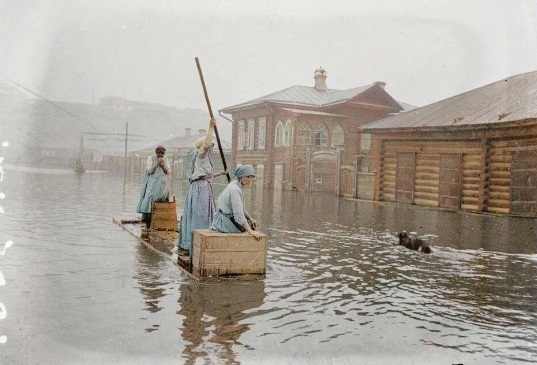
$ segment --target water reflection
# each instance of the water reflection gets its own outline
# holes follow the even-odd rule
[[[106,360],[92,363],[142,363],[131,360],[141,354],[162,364],[201,363],[267,364],[278,358],[280,363],[353,364],[363,360],[369,364],[400,363],[426,364],[433,363],[529,363],[537,357],[537,308],[537,220],[447,212],[424,208],[339,199],[332,195],[263,190],[255,186],[245,192],[246,206],[269,237],[268,270],[264,281],[199,282],[191,279],[167,260],[148,249],[111,222],[111,217],[136,217],[135,208],[139,192],[139,181],[129,181],[123,190],[123,177],[86,173],[7,170],[2,231],[17,243],[0,261],[6,284],[0,294],[10,313],[3,323],[11,344],[30,341],[27,359],[47,358],[43,363],[60,363],[59,354],[100,351]],[[435,254],[426,256],[396,245],[395,233],[404,229],[430,241]],[[2,347],[0,362],[19,363],[19,345]],[[183,190],[176,187],[178,211],[182,211]],[[51,343],[44,353],[37,343]],[[218,195],[225,184],[215,187]]]
[[[139,264],[136,267],[136,273],[134,277],[139,282],[139,287],[138,288],[144,299],[145,306],[143,310],[153,313],[161,311],[162,307],[160,302],[165,293],[167,284],[169,284],[169,280],[163,280],[162,275],[162,266],[167,265],[163,258],[156,253],[150,250],[140,243],[137,249],[137,256]],[[159,324],[152,324],[144,330],[150,332],[155,331],[159,329]]]
[[[235,282],[223,281],[194,282],[181,285],[179,302],[180,306],[178,313],[184,316],[182,336],[187,343],[183,350],[183,356],[186,360],[185,364],[198,364],[197,360],[205,360],[205,363],[212,363],[241,364],[237,360],[235,347],[239,347],[238,352],[249,348],[248,344],[243,344],[240,340],[241,335],[249,329],[248,319],[253,315],[250,310],[261,306],[265,298],[264,281],[248,281],[250,282],[239,281]]]

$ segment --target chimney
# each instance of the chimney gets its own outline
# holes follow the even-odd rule
[[[203,135],[205,135],[207,131],[206,129],[199,129],[198,132],[200,136]]]
[[[325,91],[327,90],[326,81],[327,76],[326,75],[326,71],[321,67],[319,67],[315,72],[314,74],[315,84],[314,88],[319,91]]]
[[[185,136],[190,136],[191,134],[191,128],[185,128]]]
[[[384,89],[385,89],[386,83],[381,81],[377,81],[373,83],[377,85],[378,85]]]

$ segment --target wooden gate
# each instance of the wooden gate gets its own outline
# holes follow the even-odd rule
[[[416,156],[414,152],[399,152],[397,155],[396,182],[395,201],[399,203],[413,204],[414,192],[415,176],[416,164],[415,166]]]
[[[297,167],[295,175],[295,180],[294,187],[299,191],[305,191],[306,185],[306,169],[304,165],[302,165]]]
[[[440,207],[444,207],[458,209],[460,208],[461,200],[461,182],[462,160],[462,154],[440,154],[440,161],[439,188],[438,204]]]
[[[536,151],[531,151],[527,150],[517,152],[512,154],[511,175],[511,207],[510,212],[511,214],[527,216],[537,216],[537,164]]]
[[[342,167],[340,171],[340,195],[343,196],[348,197],[352,197],[353,193],[353,187],[354,189],[353,182],[354,184],[353,177],[353,169],[349,167]]]
[[[336,192],[336,156],[335,151],[319,151],[312,153],[311,161],[311,173],[309,181],[310,186],[309,191],[319,192],[317,191]]]

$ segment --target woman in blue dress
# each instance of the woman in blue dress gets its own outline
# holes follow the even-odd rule
[[[163,201],[168,201],[169,195],[168,176],[172,173],[168,159],[164,157],[166,149],[162,146],[158,145],[155,150],[155,155],[152,155],[147,158],[145,175],[142,184],[139,201],[137,207],[137,212],[142,214],[142,222],[146,223],[146,227],[149,228],[151,223],[151,215],[154,202]]]
[[[210,121],[206,136],[202,137],[195,141],[196,150],[192,159],[190,183],[186,193],[184,205],[184,210],[181,221],[181,229],[178,246],[179,250],[179,255],[189,255],[192,247],[193,233],[195,229],[208,229],[212,221],[215,208],[215,200],[212,185],[212,178],[225,174],[225,171],[213,175],[213,166],[210,155],[214,145],[213,140],[213,134],[216,121],[213,117]]]
[[[244,207],[244,187],[250,184],[256,173],[252,165],[240,165],[235,170],[235,179],[230,182],[218,198],[218,210],[215,214],[210,229],[220,232],[227,233],[234,233],[247,232],[258,240],[262,239],[262,234],[256,230],[257,226],[255,221],[246,211]]]

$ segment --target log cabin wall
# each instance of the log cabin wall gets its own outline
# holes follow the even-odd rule
[[[404,183],[412,187],[411,204],[436,207],[444,207],[472,211],[537,217],[537,126],[510,130],[480,132],[468,132],[466,136],[472,139],[440,139],[440,134],[435,134],[432,139],[416,138],[416,133],[412,138],[404,133],[385,135],[381,138],[375,136],[372,150],[377,153],[377,176],[374,196],[376,200],[391,202],[407,202],[399,193],[406,189],[397,186]],[[412,176],[413,180],[410,184],[399,175],[401,171],[401,155],[407,157],[414,153],[414,169]],[[465,136],[461,134],[458,138]]]
[[[537,217],[537,106],[535,102],[535,91],[537,87],[537,70],[512,76],[422,107],[406,111],[360,127],[361,133],[371,133],[371,153],[375,159],[375,199],[410,204],[418,204],[489,213],[531,217]]]
[[[486,207],[486,212],[530,216],[537,216],[536,208],[537,192],[537,167],[535,166],[537,159],[537,136],[529,136],[525,138],[491,140],[487,153],[488,181],[488,199]],[[526,156],[530,163],[522,169],[517,168],[515,164],[519,155]],[[519,204],[531,205],[531,207],[524,209],[519,209]],[[522,196],[519,194],[522,189]]]
[[[463,163],[462,176],[462,204],[468,209],[478,210],[479,181],[481,158],[479,142],[430,141],[416,140],[412,141],[406,140],[389,140],[382,143],[379,187],[379,200],[395,202],[397,162],[397,154],[403,152],[412,152],[416,154],[416,159],[414,189],[413,204],[431,206],[438,206],[439,194],[440,158],[441,154],[451,154],[456,153],[461,154]]]
[[[459,155],[461,160],[460,175],[459,179],[460,183],[459,192],[460,198],[458,206],[452,208],[480,211],[480,198],[482,194],[480,179],[483,168],[483,159],[480,141],[456,141],[390,140],[383,143],[381,149],[379,179],[379,190],[378,194],[379,200],[396,202],[397,154],[408,152],[415,153],[415,170],[414,191],[412,199],[412,204],[436,207],[440,206],[440,161],[443,155]]]

